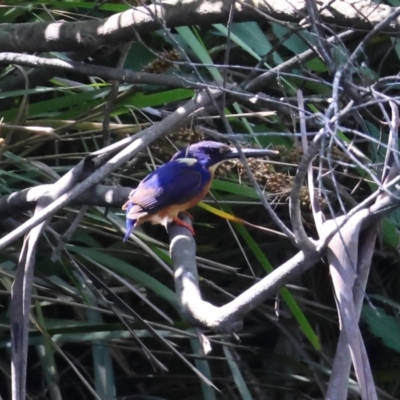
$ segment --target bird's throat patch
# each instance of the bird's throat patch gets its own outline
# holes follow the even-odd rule
[[[185,164],[189,166],[191,166],[198,162],[198,160],[194,158],[180,158],[173,161],[179,162]]]

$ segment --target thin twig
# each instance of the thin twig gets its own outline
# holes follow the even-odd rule
[[[302,65],[306,62],[316,57],[316,52],[314,48],[311,49],[307,50],[302,53],[295,56],[288,60],[269,70],[255,78],[246,85],[245,90],[252,92],[254,92],[265,86],[273,79],[278,75],[283,72],[291,70],[299,65]],[[356,30],[350,30],[341,33],[335,36],[328,38],[327,43],[333,44],[341,40],[343,41],[348,40],[359,34]]]
[[[328,66],[330,74],[334,74],[336,72],[336,68],[330,49],[326,44],[327,42],[325,38],[324,32],[321,28],[320,16],[316,1],[314,0],[305,0],[308,12],[308,17],[307,17],[310,21],[314,34],[317,49],[324,63]]]
[[[107,100],[104,112],[103,125],[103,147],[109,146],[111,144],[110,129],[109,124],[110,126],[110,116],[114,103],[115,99],[117,98],[119,86],[120,86],[120,81],[113,81]],[[127,57],[132,44],[132,41],[123,46],[118,62],[115,69],[121,69],[124,64]]]
[[[385,28],[398,18],[400,15],[400,7],[394,9],[390,14],[371,29],[363,39],[358,45],[349,58],[343,68],[343,74],[348,74],[351,68],[355,65],[356,61],[360,54],[364,49],[366,45],[372,37]]]
[[[313,217],[316,225],[317,230],[321,238],[321,232],[323,221],[323,215],[318,202],[315,189],[312,162],[308,167],[307,175],[307,179],[309,195],[311,205],[313,213]],[[302,146],[303,150],[303,154],[307,153],[308,149],[307,133],[305,121],[304,102],[302,91],[298,90],[298,100],[300,112],[299,113],[299,118],[301,135]]]
[[[289,212],[292,226],[298,248],[305,252],[315,252],[315,244],[307,235],[303,226],[301,217],[300,198],[300,191],[304,184],[304,181],[313,160],[320,151],[321,143],[324,133],[318,133],[309,146],[307,151],[302,158],[298,166],[294,179],[292,188],[290,194]]]

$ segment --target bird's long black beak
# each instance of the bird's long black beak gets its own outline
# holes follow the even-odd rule
[[[258,157],[271,156],[279,154],[279,151],[267,149],[256,149],[242,148],[241,150],[246,158],[253,157]],[[231,151],[226,152],[221,155],[223,160],[226,160],[236,158],[240,159],[240,157],[239,153],[236,148],[231,148]]]

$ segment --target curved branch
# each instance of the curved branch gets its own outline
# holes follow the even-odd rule
[[[335,223],[331,220],[324,224],[325,237],[317,242],[317,250],[305,252],[301,251],[230,302],[220,307],[215,306],[208,302],[203,300],[199,287],[196,260],[196,246],[192,236],[188,229],[172,223],[167,226],[170,239],[170,252],[173,266],[176,291],[178,304],[182,314],[186,319],[195,325],[218,331],[232,332],[242,327],[242,320],[246,314],[257,307],[284,286],[292,281],[318,262],[325,252],[328,244],[338,230],[352,225],[363,214],[361,229],[365,229],[377,222],[392,211],[395,207],[399,207],[400,201],[394,196],[388,196],[369,207],[363,208],[342,224]],[[187,223],[192,222],[182,213],[180,217]],[[393,194],[399,196],[400,191]]]
[[[308,150],[304,155],[298,166],[291,191],[290,195],[289,210],[290,217],[293,230],[298,245],[301,250],[312,253],[315,251],[315,245],[311,239],[307,235],[302,223],[300,205],[300,191],[303,185],[309,167],[314,159],[320,151],[321,141],[323,133],[319,133],[310,144]]]
[[[241,329],[243,324],[242,320],[246,314],[261,304],[283,286],[307,270],[319,260],[321,255],[317,252],[311,255],[299,252],[291,259],[265,277],[226,305],[218,307],[202,299],[201,292],[199,288],[196,260],[196,247],[194,239],[188,229],[175,224],[169,224],[168,231],[170,238],[170,253],[173,264],[175,284],[178,304],[183,317],[195,325],[218,331],[233,332]],[[179,215],[185,222],[190,223],[189,219],[183,215]]]

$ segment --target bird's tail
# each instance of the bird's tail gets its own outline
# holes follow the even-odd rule
[[[136,225],[137,219],[133,219],[126,217],[126,232],[123,242],[125,242],[128,240]],[[128,217],[129,212],[133,206],[133,204],[129,202],[127,204],[126,214]]]

